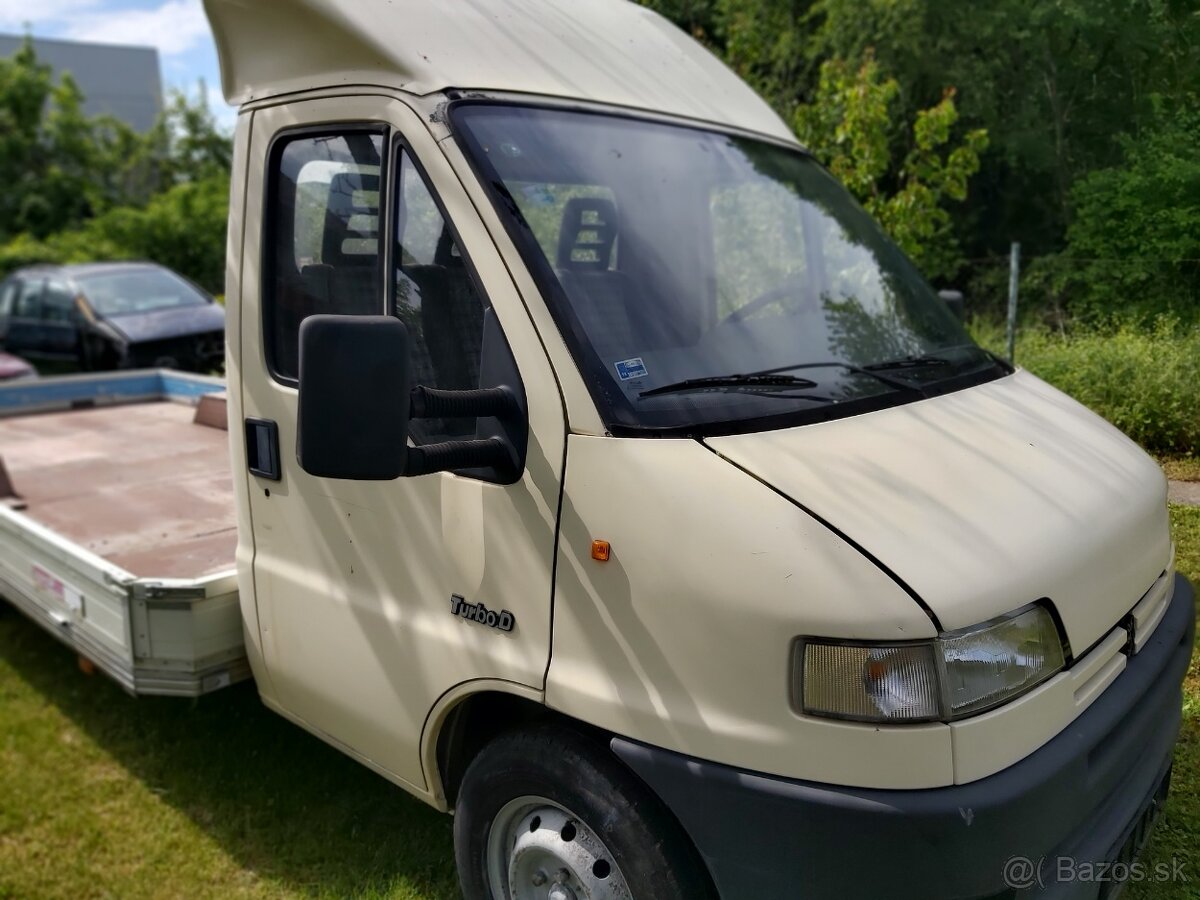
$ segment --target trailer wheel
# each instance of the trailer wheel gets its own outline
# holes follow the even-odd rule
[[[481,751],[464,775],[455,810],[454,837],[456,861],[464,897],[473,900],[702,900],[713,894],[706,872],[693,846],[656,797],[609,753],[575,732],[560,728],[545,727],[501,736]]]

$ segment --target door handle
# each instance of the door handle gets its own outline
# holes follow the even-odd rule
[[[276,421],[248,417],[245,421],[245,432],[248,467],[251,474],[273,481],[281,481],[281,474],[278,432]]]

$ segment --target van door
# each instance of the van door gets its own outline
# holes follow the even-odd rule
[[[427,785],[418,752],[427,714],[444,692],[466,681],[496,679],[542,689],[549,655],[551,571],[565,444],[564,415],[556,381],[522,303],[489,235],[420,117],[398,100],[375,96],[308,101],[256,111],[253,119],[247,196],[266,201],[247,210],[241,305],[241,385],[248,440],[250,510],[254,536],[253,578],[263,656],[270,677],[259,687],[269,704],[419,791]],[[374,483],[320,479],[305,474],[296,462],[298,328],[304,318],[315,313],[381,314],[400,315],[412,336],[413,383],[445,388],[479,386],[480,361],[498,336],[510,346],[524,382],[531,422],[528,464],[519,482],[505,486],[447,473]],[[508,633],[455,616],[456,598],[510,613],[516,626]],[[473,435],[474,421],[415,422],[413,441],[431,443]],[[494,316],[499,328],[485,330],[485,319]]]

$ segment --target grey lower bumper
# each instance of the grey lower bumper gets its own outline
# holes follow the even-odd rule
[[[699,849],[723,898],[734,900],[756,897],[909,898],[924,900],[997,897],[1092,898],[1105,896],[1103,883],[1057,880],[1059,857],[1075,861],[1110,861],[1129,851],[1146,826],[1149,811],[1163,799],[1181,718],[1181,684],[1190,659],[1195,626],[1195,601],[1191,586],[1179,575],[1172,604],[1142,652],[1131,658],[1123,674],[1070,726],[1035,753],[1001,773],[967,785],[917,791],[898,791],[844,788],[749,773],[616,738],[612,748],[668,805]],[[1042,868],[1026,880],[1005,863],[1019,856]],[[1033,881],[1031,889],[1017,891],[1005,881]]]

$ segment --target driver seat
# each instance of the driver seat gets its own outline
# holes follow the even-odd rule
[[[635,333],[631,311],[635,301],[633,283],[625,274],[612,268],[619,234],[619,220],[615,203],[605,198],[577,198],[567,200],[562,217],[556,265],[559,279],[574,312],[594,347],[606,364],[636,356],[642,343]]]

